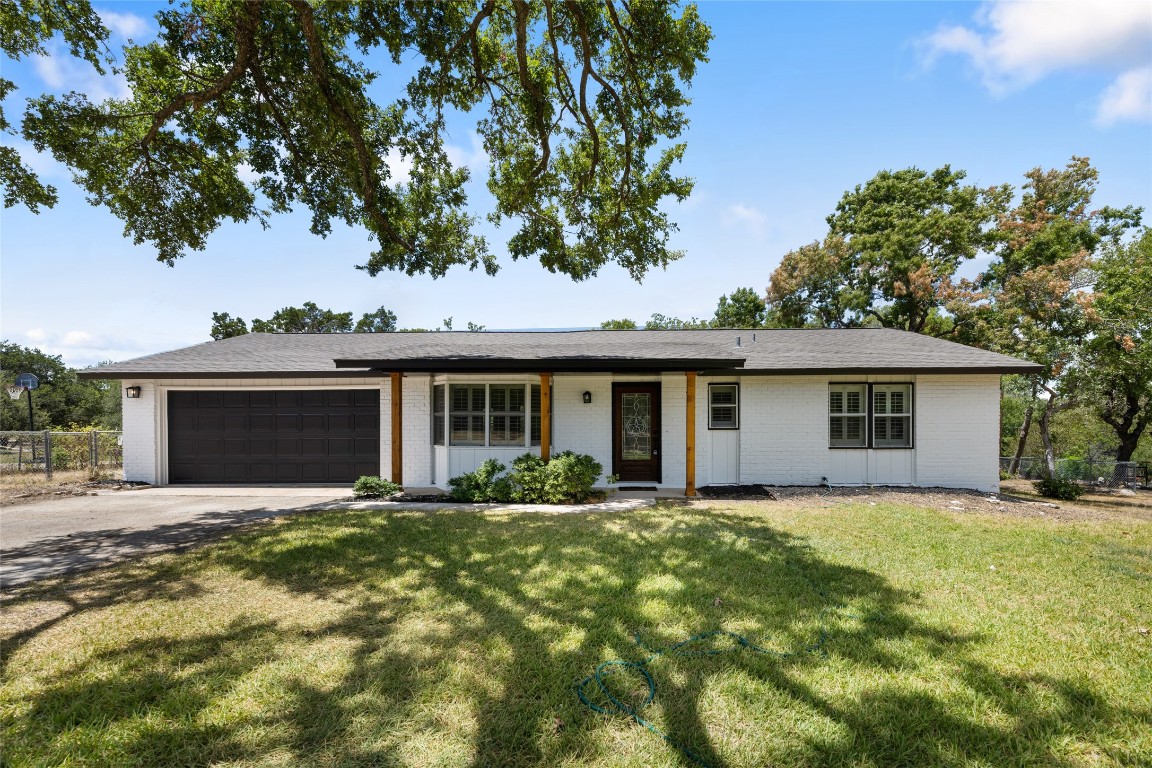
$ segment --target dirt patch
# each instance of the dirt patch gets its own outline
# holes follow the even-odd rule
[[[986,493],[963,489],[873,486],[868,487],[780,486],[711,486],[699,489],[702,499],[693,503],[701,504],[717,500],[757,501],[801,509],[817,506],[829,507],[847,504],[899,504],[925,507],[956,513],[1004,514],[1009,516],[1062,521],[1091,520],[1139,520],[1152,522],[1152,506],[1120,503],[1115,504],[1093,501],[1087,503],[1050,501],[1038,497],[1028,498],[1009,493]]]
[[[6,507],[54,498],[94,495],[101,491],[114,491],[129,490],[148,487],[148,483],[132,482],[115,479],[103,480],[72,479],[64,478],[61,482],[46,483],[12,484],[7,482],[0,486],[0,504]]]

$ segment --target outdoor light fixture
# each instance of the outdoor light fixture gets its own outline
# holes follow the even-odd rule
[[[126,388],[125,391],[126,397],[132,399],[136,399],[141,397],[141,386],[132,386]]]
[[[592,401],[592,395],[590,391],[584,391],[582,397],[584,403],[589,405]]]

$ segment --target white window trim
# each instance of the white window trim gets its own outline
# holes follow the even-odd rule
[[[539,446],[532,443],[531,427],[532,407],[532,387],[541,385],[536,380],[515,380],[477,381],[473,379],[454,379],[445,377],[436,379],[432,383],[432,387],[443,384],[447,387],[445,401],[445,445],[441,446],[433,443],[434,448],[476,449],[482,448],[499,450],[522,448],[531,449]],[[452,442],[451,418],[454,413],[451,408],[451,386],[483,386],[485,395],[484,422],[484,444],[457,444]],[[516,387],[521,386],[525,388],[525,409],[522,413],[524,420],[524,440],[522,444],[510,444],[492,445],[491,440],[491,420],[494,415],[519,415],[514,412],[502,411],[494,413],[491,406],[491,387]],[[481,412],[468,411],[469,415],[477,415]]]
[[[829,382],[827,390],[829,399],[826,407],[827,415],[826,424],[828,449],[833,450],[912,450],[915,446],[915,383],[910,381],[886,382],[860,382]],[[858,445],[832,445],[831,419],[837,417],[864,417],[864,441]],[[907,418],[906,443],[899,445],[877,445],[874,437],[876,418]],[[833,413],[831,407],[831,393],[837,388],[863,388],[863,400],[864,412],[855,412]],[[898,414],[875,414],[874,409],[874,394],[877,389],[890,391],[897,388],[902,389],[906,394],[906,411]]]
[[[738,382],[710,382],[708,385],[708,399],[707,404],[708,414],[708,430],[739,430],[740,420],[740,387]],[[729,426],[715,426],[713,416],[713,407],[731,407],[735,409],[735,415],[734,424]],[[713,388],[731,388],[735,390],[735,400],[731,405],[725,404],[718,405],[714,404],[712,398]]]

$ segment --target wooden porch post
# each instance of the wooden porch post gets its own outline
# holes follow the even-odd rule
[[[687,389],[686,394],[686,478],[685,497],[696,497],[695,473],[696,463],[695,458],[696,454],[695,449],[696,415],[695,399],[696,395],[696,372],[689,370],[686,374]]]
[[[399,371],[390,373],[391,387],[391,481],[399,485],[403,484],[402,470],[403,462],[403,455],[402,441],[403,437],[402,424],[402,375]]]
[[[540,373],[541,399],[541,428],[540,451],[541,458],[545,461],[550,460],[551,408],[550,373]]]

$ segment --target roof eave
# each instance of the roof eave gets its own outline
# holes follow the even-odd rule
[[[742,368],[746,360],[739,359],[666,358],[652,359],[620,358],[616,359],[588,358],[514,359],[503,358],[475,359],[425,359],[389,360],[338,359],[334,361],[336,368],[354,367],[359,368],[368,367],[377,372],[486,373],[522,373],[545,372],[551,373],[614,372],[653,373],[667,371],[698,371],[709,369],[729,371]]]

